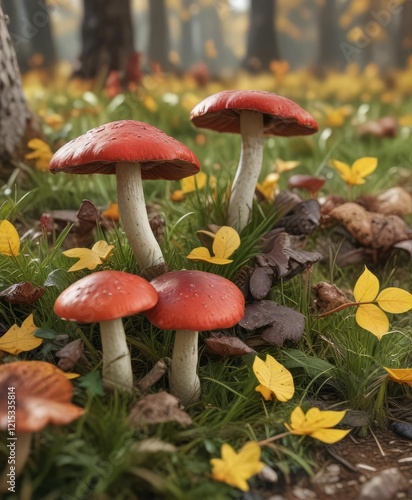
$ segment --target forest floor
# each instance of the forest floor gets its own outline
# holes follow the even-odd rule
[[[365,437],[348,437],[332,446],[327,446],[319,452],[317,456],[320,467],[317,473],[312,477],[305,475],[298,477],[291,478],[288,483],[281,481],[266,488],[255,489],[252,495],[241,497],[252,500],[260,498],[274,500],[320,500],[334,498],[338,500],[367,500],[408,499],[412,498],[412,441],[401,438],[390,430],[378,430],[373,434],[369,434]]]

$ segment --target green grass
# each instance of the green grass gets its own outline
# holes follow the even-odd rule
[[[67,273],[73,261],[61,254],[73,230],[70,225],[59,235],[46,235],[38,231],[37,222],[42,213],[55,209],[78,209],[83,199],[88,198],[97,206],[105,206],[117,198],[114,176],[79,176],[39,172],[22,161],[0,195],[0,217],[13,221],[24,235],[20,256],[14,257],[0,256],[1,288],[26,280],[40,286],[47,285],[45,294],[32,305],[11,305],[0,301],[0,320],[7,328],[33,314],[37,326],[84,341],[87,363],[80,366],[81,378],[74,381],[74,402],[87,409],[83,418],[69,426],[46,429],[36,437],[29,462],[19,483],[19,494],[12,498],[73,499],[149,499],[240,498],[240,491],[210,479],[209,459],[220,456],[221,444],[229,443],[237,450],[248,440],[262,440],[282,432],[293,408],[299,404],[308,409],[313,400],[328,402],[336,408],[367,412],[371,424],[385,425],[391,400],[411,399],[411,390],[386,381],[383,367],[411,367],[411,314],[391,315],[391,333],[379,340],[355,324],[353,308],[318,320],[311,311],[310,285],[321,280],[333,282],[346,291],[351,291],[363,267],[338,268],[333,259],[317,264],[310,273],[280,284],[272,290],[272,298],[279,303],[300,311],[307,317],[305,335],[299,344],[282,348],[271,346],[259,349],[259,357],[269,353],[291,370],[296,386],[295,398],[287,403],[265,402],[255,390],[257,383],[252,371],[253,355],[224,359],[207,353],[204,344],[200,343],[199,373],[202,386],[202,400],[186,409],[193,419],[193,426],[184,428],[175,423],[148,425],[132,430],[127,422],[128,411],[141,394],[103,394],[100,380],[101,358],[98,325],[78,325],[58,319],[53,312],[54,301],[62,290],[89,272]],[[101,123],[124,118],[142,120],[157,126],[189,146],[198,155],[204,171],[218,178],[218,196],[209,188],[190,194],[180,203],[170,202],[170,193],[180,185],[176,182],[145,182],[146,202],[156,202],[165,221],[164,255],[170,269],[202,269],[231,278],[259,252],[259,238],[272,227],[281,215],[268,205],[255,205],[251,224],[241,233],[241,245],[229,266],[214,266],[185,259],[194,247],[201,245],[195,231],[206,228],[208,223],[223,224],[228,205],[227,190],[236,170],[240,145],[239,137],[202,131],[206,138],[204,145],[196,143],[197,130],[189,123],[187,110],[180,105],[173,107],[159,100],[159,110],[150,113],[133,95],[111,100],[89,93],[77,98],[49,93],[37,105],[61,113],[68,122],[60,132],[44,128],[50,142],[69,139]],[[325,193],[343,194],[343,182],[327,164],[330,157],[351,163],[359,157],[370,155],[379,157],[379,167],[365,185],[354,190],[353,195],[376,192],[400,183],[408,189],[412,186],[409,130],[404,130],[396,139],[360,140],[349,122],[341,129],[333,129],[328,139],[321,133],[309,138],[268,139],[265,144],[263,176],[272,170],[274,159],[301,160],[301,166],[294,172],[326,176]],[[173,333],[159,331],[140,315],[124,319],[136,378],[140,380],[160,358],[171,355]],[[315,455],[321,444],[309,438],[289,436],[263,449],[262,459],[287,477],[302,469],[311,475],[316,469]],[[95,240],[104,239],[116,246],[111,259],[103,268],[139,272],[121,226],[108,231],[96,228]],[[372,268],[382,284],[410,289],[411,267],[403,256],[395,255]],[[19,359],[41,359],[56,363],[57,339],[49,339],[33,352],[20,354]],[[330,230],[318,230],[309,238],[308,247],[314,249]],[[373,101],[367,115],[371,117],[385,116],[385,106]],[[141,451],[139,447],[151,439],[160,441],[160,452]],[[151,393],[167,389],[167,381],[164,377],[152,388]],[[7,451],[4,439],[0,446],[0,465],[5,463]],[[280,189],[287,187],[287,173],[281,176]],[[314,111],[317,102],[302,103]],[[18,359],[5,354],[3,363]],[[330,249],[332,256],[336,253],[338,244]],[[23,181],[16,186],[17,172]],[[258,477],[249,484],[259,485]]]

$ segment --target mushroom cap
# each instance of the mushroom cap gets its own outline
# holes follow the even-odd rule
[[[93,273],[75,282],[62,292],[57,299],[54,306],[54,311],[57,316],[72,321],[90,323],[112,320],[139,313],[155,306],[158,299],[158,294],[152,285],[144,279],[136,275],[118,271],[107,270]]]
[[[151,323],[164,330],[188,330],[201,331],[232,327],[244,316],[245,302],[244,296],[236,285],[227,279],[215,274],[199,271],[182,270],[166,273],[150,281],[160,296],[157,305],[144,313]]]
[[[73,387],[62,371],[52,364],[41,361],[19,361],[0,365],[0,400],[6,402],[9,395],[14,395],[15,409],[16,432],[37,432],[49,424],[58,425],[67,424],[78,418],[84,413],[83,409],[71,403]],[[0,408],[0,430],[7,430],[8,419],[7,410],[7,405],[3,404]],[[14,388],[11,393],[10,388]]]
[[[90,174],[94,173],[109,174],[116,174],[116,164],[120,162],[135,163],[141,163],[142,179],[155,179],[178,180],[196,174],[200,169],[199,161],[193,152],[184,145],[152,125],[142,122],[130,120],[123,120],[108,123],[92,129],[61,147],[53,156],[50,162],[50,171],[54,173],[63,172],[75,174]]]
[[[255,111],[263,114],[264,122],[264,134],[278,136],[309,135],[318,132],[318,124],[311,115],[292,100],[267,91],[249,90],[225,90],[212,95],[200,102],[192,111],[190,117],[192,123],[198,127],[211,129],[220,132],[240,133],[240,115],[242,111]]]

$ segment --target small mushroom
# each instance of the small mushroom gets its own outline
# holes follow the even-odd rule
[[[184,406],[192,402],[198,401],[200,397],[200,382],[197,374],[198,350],[198,332],[232,327],[244,316],[245,300],[240,290],[230,281],[220,276],[206,272],[181,270],[167,273],[154,279],[151,283],[159,295],[159,300],[155,307],[144,313],[151,323],[164,330],[176,330],[176,334],[169,376],[170,392],[179,399]]]
[[[39,361],[18,361],[0,366],[0,399],[3,403],[0,407],[0,430],[7,433],[10,456],[15,462],[9,464],[0,476],[0,492],[7,492],[10,486],[10,472],[17,478],[22,471],[29,455],[33,433],[41,430],[49,424],[56,425],[63,425],[68,424],[83,415],[83,409],[71,403],[73,387],[62,371],[50,363]]]
[[[286,98],[270,92],[251,90],[225,90],[210,96],[198,104],[192,111],[190,117],[192,123],[198,127],[211,129],[220,132],[240,133],[242,137],[242,146],[238,169],[233,183],[228,215],[228,224],[241,232],[248,223],[252,208],[255,189],[261,169],[263,156],[263,135],[284,136],[308,135],[317,132],[318,126],[313,117],[294,102]]]
[[[92,129],[66,144],[55,153],[50,162],[50,171],[54,173],[63,172],[77,174],[90,174],[95,173],[116,174],[118,203],[121,219],[126,235],[134,253],[137,262],[141,270],[164,262],[162,251],[151,230],[145,205],[142,179],[155,179],[178,180],[198,173],[200,167],[198,159],[186,146],[153,126],[145,123],[131,120],[120,120]]]
[[[66,320],[87,323],[99,322],[102,345],[103,359],[102,377],[104,385],[108,387],[131,390],[133,386],[133,377],[130,356],[122,321],[123,317],[136,314],[151,308],[157,303],[158,297],[156,290],[144,279],[135,275],[119,271],[111,271],[107,270],[93,273],[75,282],[62,292],[55,302],[54,309],[56,315]]]

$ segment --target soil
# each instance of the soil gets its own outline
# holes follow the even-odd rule
[[[305,476],[291,480],[289,484],[283,485],[279,483],[266,484],[265,492],[260,489],[251,493],[249,500],[267,499],[274,500],[321,500],[333,498],[335,500],[373,500],[412,499],[412,440],[401,438],[391,430],[379,430],[365,437],[360,437],[349,435],[343,440],[332,446],[326,446],[318,458],[321,465],[318,471],[314,477]],[[371,488],[374,483],[376,488]],[[387,473],[382,472],[390,469]]]

